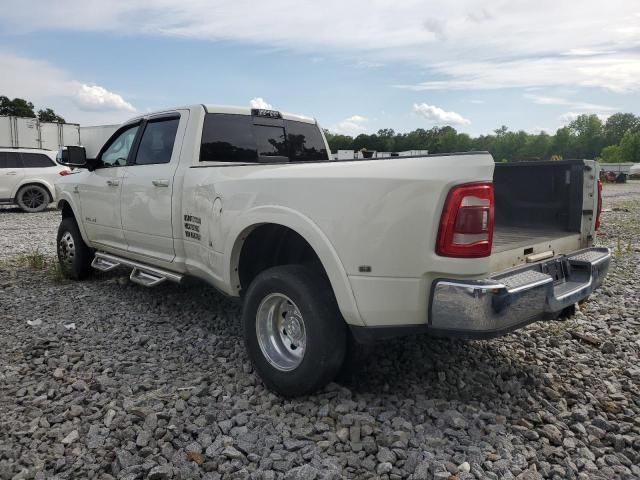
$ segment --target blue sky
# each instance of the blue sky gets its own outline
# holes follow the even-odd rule
[[[51,106],[68,120],[85,124],[117,123],[139,113],[190,103],[249,105],[252,99],[282,110],[314,116],[328,129],[354,135],[387,127],[402,131],[448,124],[471,134],[487,133],[504,124],[514,129],[554,131],[580,113],[595,113],[604,118],[616,111],[640,112],[640,4],[634,1],[609,1],[604,12],[601,2],[496,0],[447,2],[365,0],[311,2],[284,0],[257,3],[249,0],[219,1],[191,0],[67,1],[7,0],[0,17],[0,94],[29,98],[38,106]]]

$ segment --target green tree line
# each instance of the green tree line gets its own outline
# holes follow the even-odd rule
[[[640,162],[640,117],[630,113],[617,113],[612,115],[604,122],[596,115],[583,114],[551,135],[545,132],[531,134],[524,131],[511,131],[505,125],[490,134],[473,137],[450,126],[427,129],[419,128],[407,133],[398,133],[391,129],[382,129],[373,134],[361,134],[355,137],[333,133],[325,129],[327,139],[332,151],[364,149],[389,152],[411,150],[427,150],[431,153],[443,153],[473,151],[489,151],[496,161],[541,160],[579,158],[598,159],[604,162]]]
[[[36,112],[33,103],[21,98],[10,99],[6,96],[0,96],[0,116],[15,116],[22,117],[37,118],[42,122],[65,123],[64,118],[56,114],[53,109],[49,108],[40,109]]]

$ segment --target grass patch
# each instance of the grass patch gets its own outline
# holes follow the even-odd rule
[[[49,263],[47,267],[47,273],[52,280],[57,283],[65,282],[68,278],[68,266],[60,264],[56,259]]]
[[[66,272],[67,266],[61,265],[56,256],[48,256],[37,249],[27,253],[16,256],[7,260],[0,261],[0,266],[8,267],[21,268],[44,271],[54,282],[59,283],[63,282],[67,280]]]
[[[29,253],[21,255],[16,258],[16,262],[20,265],[25,266],[32,269],[36,269],[40,270],[45,268],[48,263],[48,257],[37,249]]]
[[[0,260],[0,266],[9,267],[25,267],[33,269],[44,269],[50,262],[52,260],[38,250],[34,250],[34,251],[24,254],[17,255],[7,259]]]
[[[630,239],[626,244],[623,244],[620,237],[618,237],[617,240],[616,246],[613,252],[615,256],[620,256],[632,254],[634,251],[632,244]]]

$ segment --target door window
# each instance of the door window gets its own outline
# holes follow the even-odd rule
[[[129,154],[139,128],[139,125],[135,125],[119,133],[109,144],[106,150],[104,150],[100,157],[102,167],[109,167],[126,166]]]
[[[22,161],[24,168],[45,168],[55,166],[52,160],[47,156],[43,154],[29,153],[21,153]]]
[[[170,119],[152,121],[147,124],[144,130],[137,153],[135,163],[137,165],[160,164],[169,163],[172,155],[177,130],[179,122],[179,118],[172,118]]]
[[[22,168],[21,160],[20,159],[20,154],[16,152],[0,152],[0,169],[13,169]]]

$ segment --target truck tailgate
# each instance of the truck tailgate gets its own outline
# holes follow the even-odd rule
[[[593,244],[595,217],[597,206],[597,163],[589,160],[560,161],[519,162],[496,165],[494,176],[495,198],[495,222],[491,263],[491,271],[499,271],[541,258],[567,253]]]

